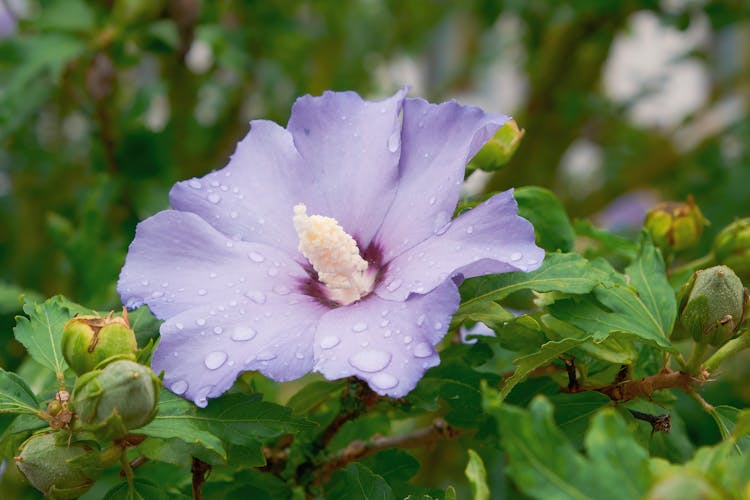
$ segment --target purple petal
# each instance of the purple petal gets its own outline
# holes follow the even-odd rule
[[[314,348],[316,362],[315,369],[330,380],[353,375],[366,381],[378,394],[401,398],[415,387],[425,370],[439,364],[439,356],[433,347],[443,338],[449,326],[452,315],[458,307],[460,299],[456,286],[452,281],[447,281],[427,295],[414,295],[404,302],[396,302],[385,300],[373,295],[360,302],[329,311],[321,320],[316,333]]]
[[[316,206],[308,205],[309,213],[333,217],[358,241],[363,250],[367,247],[382,221],[395,194],[399,174],[398,169],[400,146],[400,115],[406,90],[401,90],[390,98],[380,102],[367,102],[354,92],[325,92],[321,97],[305,96],[296,100],[287,129],[294,135],[294,143],[314,179],[307,189],[319,193],[325,202]]]
[[[395,258],[389,263],[385,278],[376,292],[379,296],[391,300],[404,300],[411,292],[422,293],[428,292],[447,279],[459,274],[466,278],[486,274],[516,271],[532,271],[540,266],[544,256],[544,250],[536,246],[533,227],[527,220],[517,215],[517,205],[511,189],[493,197],[471,210],[464,213],[447,225],[441,233],[428,239]]]
[[[176,183],[170,193],[170,201],[173,209],[196,213],[214,227],[230,238],[267,244],[281,248],[296,256],[298,240],[292,224],[293,205],[302,202],[314,207],[320,205],[318,194],[311,187],[316,181],[314,172],[307,168],[295,147],[290,133],[273,122],[265,121],[252,121],[249,133],[238,145],[234,154],[226,167],[200,178]]]
[[[287,295],[269,295],[263,304],[244,298],[188,310],[169,319],[161,327],[161,340],[153,356],[152,367],[158,373],[164,370],[164,386],[173,392],[194,401],[198,406],[206,406],[206,398],[219,396],[229,388],[242,371],[257,370],[276,381],[289,381],[307,373],[313,368],[313,354],[312,343],[317,322],[328,309],[320,305],[314,299],[291,292]]]
[[[400,178],[398,191],[376,239],[384,250],[387,261],[440,231],[451,218],[458,201],[460,187],[463,181],[465,166],[481,147],[509,118],[503,115],[489,114],[478,108],[458,105],[455,101],[438,104],[431,104],[421,99],[405,99],[403,114],[402,149],[399,170]]]
[[[118,291],[124,304],[131,309],[146,303],[157,317],[164,319],[187,310],[211,304],[222,304],[247,298],[261,303],[273,293],[293,291],[307,275],[303,268],[281,251],[262,244],[233,241],[212,227],[196,214],[164,210],[139,224],[118,283]]]

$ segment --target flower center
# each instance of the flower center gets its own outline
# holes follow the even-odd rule
[[[353,303],[372,290],[375,274],[367,272],[369,264],[361,257],[356,241],[341,227],[336,219],[319,215],[307,216],[307,207],[303,204],[297,204],[294,208],[293,223],[299,238],[298,249],[311,264],[317,273],[319,281],[324,284],[329,294],[329,298],[343,305]]]

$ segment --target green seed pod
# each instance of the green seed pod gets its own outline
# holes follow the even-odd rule
[[[91,488],[99,474],[101,467],[99,450],[95,442],[87,441],[75,441],[68,444],[69,432],[49,432],[42,434],[36,434],[32,436],[21,445],[19,456],[15,457],[18,468],[31,484],[46,496],[52,499],[68,499],[77,498]]]
[[[665,253],[677,252],[691,247],[698,243],[704,227],[709,223],[703,216],[699,208],[694,202],[691,196],[684,202],[662,202],[653,207],[646,215],[644,226],[651,236],[655,244]]]
[[[480,169],[487,171],[495,171],[507,164],[519,146],[525,131],[519,128],[515,120],[510,120],[501,127],[495,134],[480,150],[469,163],[468,168],[470,170]]]
[[[94,433],[99,439],[106,440],[121,438],[131,430],[139,428],[150,422],[156,414],[158,397],[161,382],[150,368],[126,359],[119,359],[110,362],[103,367],[87,373],[78,378],[72,394],[70,405],[77,415],[79,424],[82,429]]]
[[[735,271],[740,278],[746,281],[750,279],[750,218],[744,218],[733,222],[723,229],[716,237],[713,244],[713,252],[717,262],[729,266]]]
[[[78,316],[68,321],[64,328],[62,339],[62,347],[63,355],[71,369],[79,375],[90,371],[104,360],[113,356],[128,355],[134,360],[137,347],[135,335],[127,321],[127,317],[104,318],[96,316]]]
[[[718,346],[722,345],[733,337],[742,322],[747,304],[747,293],[740,280],[732,270],[725,266],[715,266],[704,270],[697,271],[686,284],[681,291],[682,295],[680,321],[681,325],[697,342],[706,341],[711,345]]]

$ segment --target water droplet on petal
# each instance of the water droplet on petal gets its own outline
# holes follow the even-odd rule
[[[434,205],[436,202],[436,198],[437,197],[433,196],[429,199],[429,205]]]
[[[528,259],[527,263],[530,265],[534,265],[538,263],[538,260],[534,259]]]
[[[188,383],[186,381],[182,380],[178,380],[171,384],[170,389],[172,392],[178,395],[182,395],[183,394],[187,391],[188,387]]]
[[[295,355],[296,359],[298,359],[300,360],[304,359],[304,354],[300,352],[297,352]]]
[[[216,328],[215,326],[213,330],[216,335],[221,334],[223,330],[222,327],[218,326]]]
[[[197,325],[202,326],[204,326],[206,324],[206,320],[202,318],[200,318],[196,320]]]
[[[192,180],[190,180],[188,184],[189,184],[190,187],[195,189],[199,189],[203,186],[202,185],[198,180],[194,179]]]
[[[340,338],[335,336],[326,336],[321,339],[320,344],[321,349],[330,349],[334,347],[340,343]]]
[[[404,344],[408,345],[409,344],[413,341],[413,339],[412,337],[407,335],[403,339]]]
[[[513,261],[518,261],[522,259],[523,255],[519,252],[515,252],[510,255],[510,260]]]
[[[425,358],[431,356],[433,351],[431,347],[428,343],[424,342],[420,342],[415,346],[413,351],[413,355],[418,358]]]
[[[437,330],[438,330],[442,329],[443,325],[441,322],[436,322],[434,325],[434,329]]]
[[[222,366],[226,361],[228,356],[226,352],[220,351],[214,351],[207,354],[204,360],[204,363],[207,368],[211,370],[215,370]]]
[[[402,284],[402,280],[398,279],[393,279],[386,287],[386,289],[391,292],[393,292],[397,290]]]
[[[257,332],[253,329],[248,327],[244,327],[237,327],[232,331],[231,339],[237,341],[248,341],[252,339],[256,336]]]
[[[163,296],[164,296],[164,292],[158,291],[154,292],[151,294],[152,298],[159,298]]]
[[[474,230],[473,226],[468,226],[466,229],[466,233],[468,234],[472,234]]]
[[[417,324],[418,326],[422,326],[424,323],[426,318],[427,317],[423,314],[419,316],[417,320]]]
[[[389,151],[395,153],[398,149],[400,145],[400,133],[397,131],[390,135],[387,143]]]
[[[250,291],[245,294],[248,298],[257,304],[264,304],[266,301],[266,297],[265,293],[258,291]]]
[[[377,350],[364,350],[358,352],[349,358],[349,363],[355,368],[361,371],[369,373],[377,372],[387,367],[391,360],[391,355],[389,352]]]
[[[385,373],[378,373],[371,378],[372,383],[378,388],[382,390],[386,390],[391,389],[397,385],[398,385],[399,381],[397,378],[392,375]]]
[[[361,322],[357,322],[359,323],[355,323],[352,327],[352,331],[357,332],[361,332],[365,331],[368,327],[367,323]]]
[[[265,260],[264,256],[256,252],[252,251],[248,253],[248,257],[254,262],[259,263],[263,262]]]
[[[207,291],[204,289],[200,289],[197,291],[198,295],[203,296],[207,294]]]
[[[273,267],[271,268],[269,268],[267,272],[268,276],[273,277],[277,276],[279,274],[279,270],[277,268]]]
[[[273,290],[276,294],[281,295],[287,295],[290,293],[290,289],[284,285],[278,284],[273,287]]]
[[[216,204],[220,202],[221,198],[218,194],[214,193],[213,193],[208,196],[208,200],[212,203]]]
[[[265,351],[260,353],[256,356],[256,360],[261,361],[269,361],[274,359],[278,356],[276,354],[269,351]]]
[[[386,327],[391,322],[387,319],[385,319],[381,321],[380,326],[382,327]]]
[[[178,330],[183,330],[184,326],[183,323],[178,322],[178,323],[175,324],[175,326],[177,329]]]

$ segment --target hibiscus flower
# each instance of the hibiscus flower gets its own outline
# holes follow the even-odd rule
[[[506,191],[453,219],[466,164],[509,118],[452,102],[433,104],[398,93],[382,102],[369,102],[352,92],[327,92],[318,97],[306,96],[297,99],[286,129],[270,121],[253,121],[246,137],[239,143],[227,166],[203,177],[176,183],[170,193],[170,208],[139,223],[117,286],[127,308],[146,305],[164,322],[152,365],[157,372],[164,370],[164,386],[201,406],[229,389],[241,371],[256,370],[277,381],[289,381],[314,370],[331,379],[356,375],[379,394],[400,398],[412,390],[427,369],[440,363],[435,347],[444,336],[460,301],[457,285],[462,279],[483,274],[535,270],[544,258],[543,250],[536,246],[532,224],[520,217],[511,191]]]

